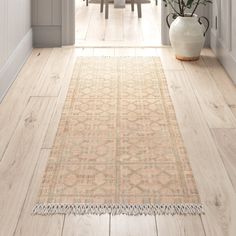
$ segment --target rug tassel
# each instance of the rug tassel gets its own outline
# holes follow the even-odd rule
[[[33,215],[46,215],[63,214],[86,215],[100,215],[105,214],[120,215],[124,214],[125,215],[133,215],[131,216],[140,215],[197,215],[204,214],[204,212],[202,204],[159,204],[155,205],[151,204],[139,205],[112,204],[103,204],[99,205],[87,204],[65,204],[49,203],[45,204],[37,203],[33,210]]]

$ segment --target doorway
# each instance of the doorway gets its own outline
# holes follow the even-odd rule
[[[88,0],[88,2],[81,0],[75,0],[75,45],[78,47],[152,47],[161,46],[161,5],[160,0],[156,2],[155,0],[141,0],[141,10],[142,16],[138,17],[137,5],[135,4],[133,12],[131,8],[130,0],[126,0],[125,8],[114,8],[114,4],[112,0],[109,5],[109,14],[108,19],[105,19],[105,9],[102,14],[100,11],[100,0]]]

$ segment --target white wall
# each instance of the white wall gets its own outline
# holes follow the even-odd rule
[[[0,101],[3,96],[8,88],[14,80],[18,72],[31,51],[32,45],[31,17],[31,0],[0,0]]]
[[[218,57],[233,80],[236,84],[236,0],[214,0],[212,8],[212,22],[213,22],[211,30],[211,46],[215,53]]]

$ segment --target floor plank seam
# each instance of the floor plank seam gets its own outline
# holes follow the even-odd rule
[[[217,89],[217,90],[221,96],[225,104],[228,106],[232,116],[233,117],[235,118],[235,122],[236,120],[236,116],[232,110],[232,108],[233,108],[236,107],[236,104],[233,104],[233,107],[231,107],[231,105],[227,103],[227,101],[224,95],[219,88],[214,78],[214,77],[210,71],[207,64],[205,62],[202,56],[201,59],[202,63],[203,61],[205,71],[206,71],[209,77],[210,77],[214,84]],[[232,128],[236,128],[236,122],[234,127],[229,127]]]
[[[16,122],[14,130],[9,138],[9,139],[8,143],[7,143],[3,153],[2,157],[0,157],[0,164],[4,159],[4,157],[10,143],[12,139],[12,138],[14,135],[16,131],[20,121],[22,119],[22,115],[23,115],[25,110],[26,110],[28,105],[30,101],[30,96],[29,96],[26,103],[25,102],[25,106],[24,108],[19,116],[18,121]]]
[[[63,222],[61,231],[61,235],[59,236],[63,236],[64,234],[64,228],[65,224],[66,216],[65,214],[63,217]]]
[[[33,95],[29,97],[32,98],[58,98],[59,96],[60,95],[55,96],[51,96],[47,95],[46,96],[42,95]]]
[[[111,223],[112,217],[110,213],[109,215],[109,226],[108,224],[109,229],[108,227],[109,236],[111,236]]]
[[[231,177],[225,164],[223,156],[222,157],[221,150],[219,148],[216,141],[214,136],[212,132],[215,129],[216,130],[218,129],[218,130],[220,130],[220,128],[218,128],[216,129],[214,128],[214,129],[210,129],[211,136],[215,145],[221,160],[222,164],[227,175],[227,177],[228,177],[229,181],[231,183],[231,185],[234,191],[236,193],[236,189],[234,187],[233,181],[232,181]],[[224,129],[225,129],[225,128]],[[230,128],[229,129],[230,129]],[[236,129],[235,130],[236,130]]]
[[[26,199],[28,198],[29,194],[30,187],[32,184],[33,178],[34,180],[35,172],[36,170],[39,162],[39,158],[41,153],[41,150],[38,155],[38,157],[36,163],[34,167],[34,170],[30,179],[30,180],[27,190],[26,195],[21,208],[20,211],[19,215],[14,231],[13,235],[17,234],[16,233],[17,227],[18,229],[19,222],[22,215],[23,210],[26,204]],[[30,212],[29,214],[31,214]]]
[[[20,106],[14,119],[5,119],[1,127],[10,127],[11,131],[4,143],[0,160],[0,165],[4,170],[10,156],[11,146],[18,129],[20,122],[24,125],[24,119],[29,118],[31,110],[23,115],[28,106],[30,100],[35,98],[40,104],[43,99],[53,99],[54,103],[46,110],[52,114],[45,119],[44,131],[39,134],[41,142],[35,145],[39,154],[33,162],[28,158],[21,166],[25,164],[21,174],[28,168],[31,174],[27,176],[27,181],[19,200],[19,196],[13,196],[15,192],[19,194],[22,186],[15,187],[10,193],[11,198],[3,194],[3,203],[8,203],[14,200],[8,209],[3,205],[3,216],[1,220],[3,230],[8,236],[29,235],[26,233],[31,231],[33,235],[45,234],[65,236],[73,234],[78,235],[107,235],[111,236],[120,235],[154,235],[158,236],[167,235],[198,235],[206,236],[215,235],[219,236],[223,235],[234,234],[235,230],[233,223],[235,219],[234,213],[236,190],[233,186],[231,169],[227,169],[228,159],[235,156],[231,149],[234,139],[228,138],[230,146],[224,143],[224,134],[228,134],[231,130],[236,130],[236,127],[230,128],[212,127],[201,99],[202,89],[207,93],[204,81],[198,87],[194,87],[196,81],[187,77],[198,75],[198,71],[203,74],[203,69],[201,63],[193,72],[189,73],[189,68],[181,67],[178,61],[165,48],[161,48],[159,56],[167,66],[164,70],[168,81],[168,73],[175,73],[182,77],[177,84],[170,76],[170,91],[173,87],[174,99],[177,95],[176,109],[193,118],[192,121],[180,116],[179,121],[184,132],[189,132],[194,136],[194,130],[197,134],[195,138],[188,135],[183,137],[190,137],[190,152],[194,165],[196,179],[200,180],[202,200],[206,208],[206,215],[192,218],[188,217],[154,218],[133,219],[125,216],[118,219],[110,215],[105,220],[101,217],[95,218],[87,217],[85,221],[78,221],[72,217],[62,216],[58,222],[56,218],[43,219],[39,217],[31,218],[31,209],[38,187],[34,186],[42,178],[37,169],[40,164],[40,154],[45,150],[51,151],[50,145],[56,127],[55,122],[60,114],[60,108],[66,96],[71,76],[68,72],[72,66],[70,58],[66,68],[66,72],[57,88],[58,96],[37,96],[31,95],[37,88],[37,78],[41,78],[40,85],[46,80],[42,75],[53,51],[40,51],[42,57],[40,61],[42,68],[37,66],[38,61],[33,61],[38,70],[37,74],[33,75],[33,80],[28,81],[29,77],[17,78],[24,85],[10,88],[9,98],[4,105],[15,103],[15,93],[20,91],[24,97],[18,102]],[[222,80],[217,76],[218,70],[215,60],[203,56],[202,59],[217,89],[236,119],[236,105],[233,98],[230,94],[235,91],[223,76]],[[118,52],[122,47],[112,47],[115,51],[101,50],[107,47],[97,47],[98,52],[91,47],[79,48],[71,47],[76,52],[75,57],[80,56],[90,57],[97,53],[106,55],[112,53],[117,57],[116,53],[132,57],[149,55],[154,48],[148,49],[141,47],[124,48]],[[5,180],[5,175],[2,179],[3,184],[7,183],[12,184],[20,178],[20,184],[25,180],[24,176],[18,174],[19,170],[15,176]],[[190,99],[191,110],[181,105],[185,98]],[[200,142],[200,146],[192,149],[191,142],[198,141],[202,138],[207,143]],[[184,111],[193,111],[197,119]],[[211,168],[202,171],[197,168],[212,166]],[[217,101],[217,97],[210,97],[212,102]],[[225,153],[221,145],[221,139],[223,147],[230,151]],[[222,113],[216,111],[215,115],[221,117]],[[183,90],[178,90],[179,84],[183,85]],[[13,151],[17,152],[19,147],[15,145]],[[17,214],[14,214],[13,206],[16,206]],[[54,85],[50,83],[47,92]],[[219,134],[219,142],[215,133]],[[44,141],[48,134],[48,138],[44,145]],[[199,157],[200,165],[195,157]],[[226,91],[229,87],[229,97]],[[9,159],[15,162],[16,158]],[[214,66],[208,68],[208,64]],[[34,115],[38,110],[34,109]],[[219,132],[222,128],[225,132]],[[233,134],[228,137],[234,137],[234,131]],[[52,128],[48,127],[53,123]],[[46,75],[50,74],[46,71]],[[23,83],[27,80],[27,84]]]
[[[54,115],[56,112],[57,105],[59,102],[58,96],[57,99],[55,103],[55,107],[54,105],[53,111],[51,115],[47,126],[46,131],[44,135],[42,140],[43,140],[41,145],[41,149],[44,149],[44,145],[43,147],[45,139],[51,124],[51,122],[53,119]],[[47,149],[46,147],[45,149]]]
[[[158,228],[157,221],[157,215],[154,216],[155,220],[155,225],[156,231],[156,235],[159,236]]]
[[[207,236],[206,231],[202,217],[203,216],[200,216],[201,224],[203,229],[204,235],[205,236]]]
[[[191,81],[192,80],[185,80],[185,83],[187,83],[191,89],[192,93],[193,94],[198,105],[198,107],[202,114],[202,119],[203,119],[205,124],[211,134],[210,128],[211,129],[210,125],[209,127],[209,122],[208,122],[204,113],[204,111],[197,95],[197,91],[195,91],[194,86]],[[184,66],[185,71],[189,78],[191,76],[188,71],[187,71],[185,67],[185,63],[183,63],[183,68]]]
[[[64,83],[66,83],[67,89],[64,91],[63,91],[61,86],[58,96],[54,98],[57,98],[56,105],[55,103],[54,112],[53,110],[52,115],[49,121],[48,127],[43,140],[43,144],[41,145],[44,145],[44,142],[51,124],[51,121],[52,123],[54,117],[57,112],[57,108],[60,107],[60,102],[61,98],[64,105],[66,97],[66,96],[68,92],[69,86],[71,79],[71,78],[73,74],[73,70],[75,63],[75,59],[71,54],[68,62],[67,67],[70,67],[70,63],[73,63],[73,65],[69,70],[69,72],[65,72],[63,79]],[[42,146],[41,149],[51,149],[51,147],[46,147]],[[69,78],[68,81],[65,79],[68,75]],[[57,125],[58,127],[59,123],[59,121]],[[62,107],[61,111],[62,113],[62,109],[63,109]],[[53,95],[52,97],[54,97]],[[61,84],[62,86],[62,83]]]

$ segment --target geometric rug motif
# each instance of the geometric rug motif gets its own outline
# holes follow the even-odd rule
[[[156,57],[116,57],[88,58],[82,57],[77,59],[52,150],[48,162],[40,189],[37,204],[32,212],[43,215],[52,214],[106,214],[104,213],[133,215],[146,214],[201,214],[203,211],[193,174],[179,129],[175,113],[162,67],[160,59]]]

